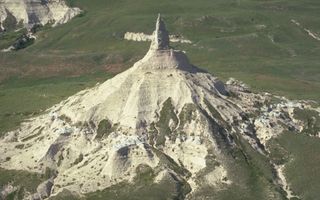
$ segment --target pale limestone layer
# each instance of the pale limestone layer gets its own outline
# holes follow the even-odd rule
[[[31,28],[33,25],[38,24],[44,25],[49,23],[53,23],[54,27],[56,25],[65,23],[82,12],[79,8],[69,8],[63,0],[51,0],[47,1],[35,0],[0,0],[0,23],[3,30],[3,22],[7,17],[9,13],[16,18],[17,23],[23,23],[24,27]]]
[[[127,32],[124,35],[124,39],[127,40],[136,41],[140,42],[141,41],[152,41],[153,35],[150,35],[140,32],[141,33]],[[176,35],[169,35],[170,42],[179,43],[184,43],[191,44],[192,42],[192,41]]]

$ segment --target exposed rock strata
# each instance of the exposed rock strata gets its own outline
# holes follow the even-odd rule
[[[153,35],[149,35],[144,33],[142,33],[126,32],[124,35],[124,39],[127,40],[136,41],[140,42],[141,41],[152,41],[153,37]],[[189,40],[184,38],[184,37],[177,35],[169,35],[170,42],[179,43],[189,43],[187,44],[193,43]]]
[[[30,30],[35,24],[47,25],[45,24],[52,23],[54,27],[56,25],[65,23],[77,15],[82,11],[78,8],[69,8],[66,4],[64,0],[4,0],[0,0],[0,27],[3,31],[5,29],[4,24],[5,20],[11,15],[15,18],[16,25],[20,24]]]

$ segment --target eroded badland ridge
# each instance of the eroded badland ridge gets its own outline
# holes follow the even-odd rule
[[[78,8],[72,8],[68,6],[64,0],[0,0],[0,33],[13,31],[16,32],[22,32],[23,34],[16,38],[15,42],[9,46],[0,50],[3,52],[8,52],[13,50],[17,50],[25,48],[34,42],[36,39],[35,32],[44,26],[55,26],[66,23],[76,16],[80,14],[81,10]]]
[[[66,4],[64,0],[0,0],[0,31],[4,30],[9,27],[5,26],[16,26],[25,27],[31,29],[35,24],[45,25],[49,23],[56,25],[65,23],[81,12],[80,8],[69,8]]]
[[[282,164],[269,159],[268,141],[288,130],[302,132],[307,128],[305,123],[295,116],[296,110],[309,110],[319,116],[319,108],[313,107],[312,103],[305,101],[290,101],[284,98],[266,94],[253,93],[245,84],[233,79],[224,83],[212,75],[192,65],[183,51],[171,49],[169,35],[162,18],[159,15],[150,48],[145,57],[128,70],[93,88],[84,90],[47,110],[44,114],[24,122],[19,129],[8,133],[0,141],[0,167],[5,169],[24,170],[37,173],[51,172],[47,180],[40,184],[36,192],[25,191],[24,199],[39,199],[56,196],[68,190],[75,195],[84,196],[123,184],[131,184],[143,180],[155,185],[173,183],[173,197],[180,199],[203,199],[202,194],[206,191],[217,192],[234,187],[242,187],[249,183],[250,171],[263,166],[263,175],[255,180],[265,186],[260,192],[268,199],[281,199],[295,196],[285,178]],[[309,137],[319,137],[319,131],[309,133]],[[309,122],[308,128],[316,126],[316,122]],[[260,164],[256,164],[252,157],[258,157]],[[2,196],[10,194],[3,192]]]

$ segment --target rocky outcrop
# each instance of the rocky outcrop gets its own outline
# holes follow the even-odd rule
[[[1,50],[3,52],[7,52],[15,50],[19,50],[27,47],[32,44],[33,44],[36,39],[36,37],[33,33],[29,32],[24,34],[23,34],[18,38],[16,40],[11,46],[5,49]]]
[[[24,27],[30,29],[36,24],[47,25],[45,24],[52,23],[53,26],[65,23],[82,12],[79,8],[69,8],[63,0],[0,0],[0,26],[2,30],[6,29],[5,24],[6,20],[8,20],[8,16],[13,16],[15,19],[15,26],[19,24]]]
[[[0,7],[0,32],[5,30],[3,23],[6,19],[7,18],[7,14],[6,10]]]
[[[168,31],[167,31],[164,23],[160,15],[159,13],[159,15],[156,24],[156,28],[153,34],[153,41],[152,39],[150,50],[165,50],[169,49],[169,36]]]
[[[161,18],[160,14],[159,14],[156,25],[156,29],[152,35],[149,35],[144,33],[140,33],[126,32],[124,36],[125,41],[126,40],[139,41],[151,41],[152,43],[151,48],[168,49],[169,47],[169,42],[188,43],[193,43],[189,40],[185,39],[181,36],[175,35],[169,35],[169,34],[166,29],[165,25]],[[160,36],[160,38],[154,38],[157,37]]]
[[[44,114],[31,119],[22,124],[20,128],[7,134],[0,142],[0,158],[0,167],[14,169],[33,171],[42,173],[48,167],[57,171],[52,190],[53,195],[65,189],[83,194],[100,190],[125,182],[133,182],[138,175],[141,167],[153,171],[155,184],[168,176],[189,185],[193,192],[205,185],[215,189],[226,187],[237,181],[238,177],[231,175],[230,164],[244,157],[232,152],[242,152],[241,141],[247,141],[252,148],[263,155],[268,153],[265,147],[266,142],[289,128],[298,129],[299,122],[292,117],[292,110],[296,108],[313,108],[305,102],[292,102],[286,99],[279,99],[280,103],[270,101],[275,97],[269,94],[253,93],[247,85],[232,79],[225,84],[213,75],[191,64],[184,52],[170,48],[168,34],[159,15],[150,48],[145,56],[126,71],[103,83],[92,88],[81,91],[47,110]],[[23,144],[23,149],[15,146]],[[48,191],[42,193],[48,196]]]
[[[150,35],[143,33],[142,33],[126,32],[124,35],[124,39],[126,40],[137,41],[141,42],[139,41],[152,41],[152,37],[153,39],[152,35]]]
[[[51,193],[51,190],[54,184],[53,181],[53,179],[50,179],[40,184],[37,188],[37,193],[34,194],[32,198],[32,199],[36,200],[37,199],[44,199],[49,197]]]
[[[144,33],[142,33],[126,32],[124,35],[124,39],[127,40],[140,42],[143,41],[149,41],[151,42],[153,38],[153,35],[149,35]],[[183,37],[179,35],[169,35],[170,42],[179,43],[184,43],[191,44],[192,42],[190,40],[186,39]]]

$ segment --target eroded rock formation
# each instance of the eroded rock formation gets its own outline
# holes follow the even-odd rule
[[[11,26],[15,25],[18,28],[25,27],[30,30],[35,24],[47,25],[46,24],[50,23],[54,26],[56,25],[65,23],[77,15],[82,11],[78,8],[69,8],[66,4],[64,0],[0,0],[0,27],[3,31],[8,27],[5,27],[7,23]]]
[[[233,78],[225,84],[212,75],[192,65],[184,53],[170,48],[168,33],[162,20],[159,15],[150,48],[145,57],[128,70],[93,88],[84,90],[76,94],[47,110],[44,114],[24,122],[19,129],[8,133],[0,142],[0,167],[8,169],[17,169],[43,173],[46,167],[56,171],[57,175],[52,182],[52,194],[57,194],[65,189],[83,194],[100,190],[125,182],[133,182],[143,168],[153,170],[155,184],[169,178],[187,185],[191,188],[191,194],[205,187],[209,187],[213,190],[219,190],[233,184],[242,184],[236,170],[231,170],[234,164],[246,158],[245,153],[239,155],[234,152],[244,152],[242,142],[246,141],[254,149],[262,155],[268,154],[265,144],[271,138],[281,134],[284,129],[300,130],[301,123],[292,116],[292,112],[295,108],[314,109],[305,102],[294,102],[284,99],[279,99],[280,103],[272,103],[273,96],[269,94],[258,94],[251,92],[249,87]],[[277,190],[268,191],[276,200],[280,195]],[[41,190],[44,196],[49,194],[47,190]]]

